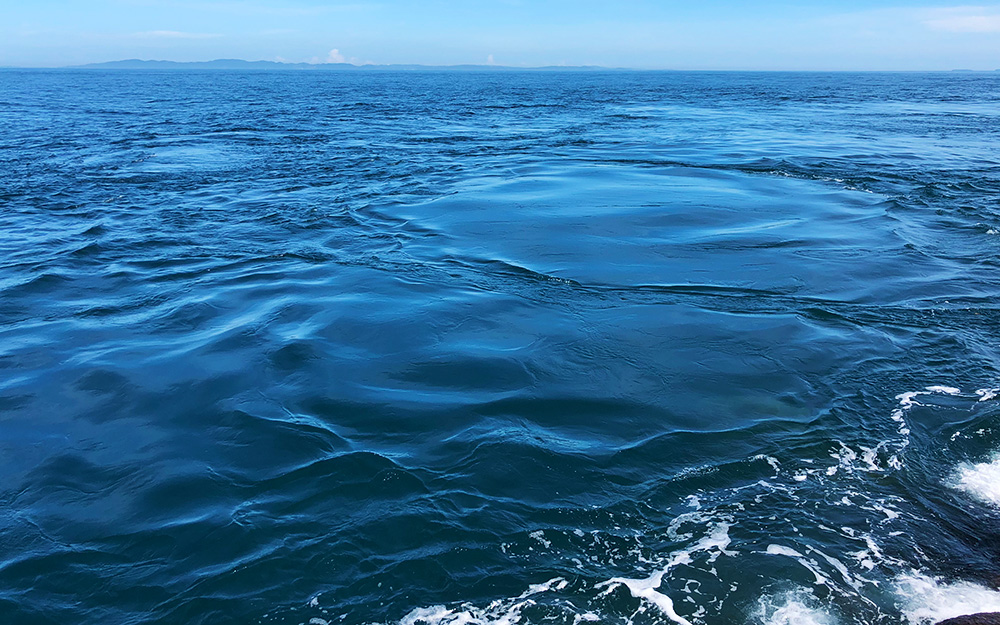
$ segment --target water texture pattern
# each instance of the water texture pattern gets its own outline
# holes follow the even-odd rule
[[[1000,285],[1000,75],[974,74],[93,72],[3,71],[0,78],[0,617],[4,624],[202,623],[467,625],[502,624],[920,624],[966,612],[1000,609],[1000,398],[998,289]]]

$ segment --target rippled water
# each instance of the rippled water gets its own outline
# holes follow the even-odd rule
[[[5,623],[232,623],[457,625],[493,623],[916,623],[1000,606],[1000,404],[999,387],[1000,74],[486,73],[4,72],[0,74],[0,618]]]

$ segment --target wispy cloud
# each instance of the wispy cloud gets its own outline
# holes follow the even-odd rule
[[[341,53],[339,49],[335,48],[329,51],[326,57],[314,56],[310,58],[307,62],[311,64],[338,63],[349,63],[355,65],[361,65],[372,64],[372,61],[363,61],[356,57],[347,57]],[[287,62],[283,57],[281,62]]]
[[[137,38],[146,39],[210,39],[222,37],[224,35],[211,33],[198,33],[177,31],[165,30],[156,30],[154,31],[146,31],[134,33],[130,36]]]
[[[928,27],[935,30],[954,32],[979,33],[993,33],[1000,32],[1000,8],[994,7],[972,6],[963,6],[929,10],[923,22]]]
[[[879,8],[849,13],[832,14],[821,20],[839,27],[845,32],[852,32],[856,35],[867,34],[884,37],[888,33],[895,33],[901,36],[914,37],[926,36],[927,31],[942,33],[1000,33],[1000,5],[981,6],[977,5],[946,7],[903,7]]]
[[[126,3],[142,7],[161,7],[189,11],[234,12],[241,15],[302,16],[315,16],[323,14],[361,12],[380,9],[383,4],[362,2],[350,3],[322,3],[318,5],[306,2],[263,0],[219,0],[207,2],[203,0],[121,0]]]

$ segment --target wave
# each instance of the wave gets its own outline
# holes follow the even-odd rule
[[[993,458],[990,462],[976,463],[964,463],[958,466],[949,481],[951,486],[970,495],[980,501],[1000,508],[1000,452],[994,454]]]

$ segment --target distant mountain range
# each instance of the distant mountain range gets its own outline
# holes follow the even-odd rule
[[[593,66],[557,66],[535,67],[516,67],[492,65],[462,65],[438,66],[397,64],[393,65],[355,65],[347,63],[323,63],[319,64],[299,63],[288,63],[269,61],[249,61],[237,59],[222,59],[198,62],[179,62],[171,61],[130,59],[124,60],[73,66],[66,69],[134,69],[157,70],[268,70],[343,71],[377,71],[393,70],[397,71],[420,70],[478,71],[606,71],[611,68]]]

